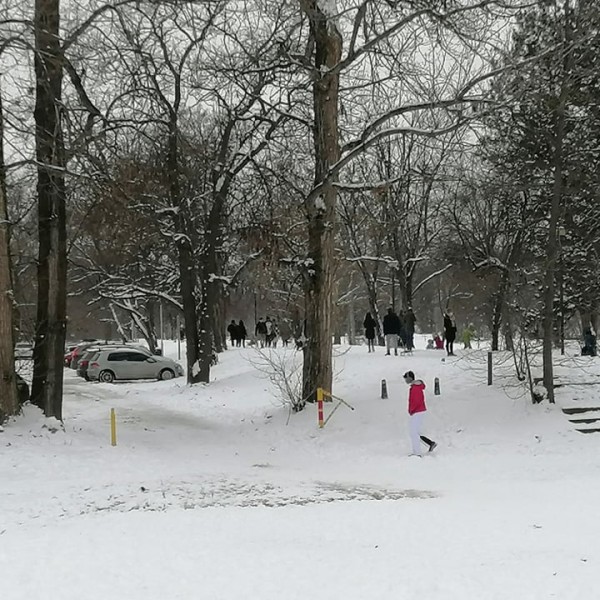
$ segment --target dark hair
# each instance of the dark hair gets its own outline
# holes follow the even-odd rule
[[[403,376],[403,378],[408,379],[415,380],[415,375],[413,371],[407,371]]]

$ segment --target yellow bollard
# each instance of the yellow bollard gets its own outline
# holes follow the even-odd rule
[[[111,439],[111,443],[112,447],[117,445],[116,429],[116,418],[115,409],[111,407],[110,417]]]

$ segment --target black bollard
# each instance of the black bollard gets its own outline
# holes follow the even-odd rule
[[[440,395],[440,382],[438,377],[437,376],[434,380],[434,395]]]
[[[381,384],[381,398],[384,399],[388,399],[387,385],[385,379],[382,379]]]
[[[488,360],[487,364],[488,368],[488,386],[491,386],[493,382],[492,360],[493,355],[491,351],[489,352],[488,353]]]

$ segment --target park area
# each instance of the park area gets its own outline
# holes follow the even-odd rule
[[[123,600],[228,599],[293,600],[426,598],[430,600],[592,598],[600,565],[600,434],[576,431],[593,425],[572,422],[562,409],[599,406],[595,383],[600,381],[600,367],[592,357],[557,357],[557,405],[533,404],[496,355],[493,386],[487,386],[486,350],[475,348],[447,358],[434,350],[425,350],[425,338],[419,338],[413,355],[384,356],[382,347],[368,355],[365,347],[336,346],[334,392],[353,408],[342,404],[320,430],[314,404],[294,415],[282,404],[264,369],[257,368],[258,349],[231,349],[222,354],[209,386],[188,386],[182,377],[171,381],[108,384],[86,382],[68,369],[65,374],[64,424],[44,417],[30,405],[0,433],[0,596],[4,600]],[[426,382],[428,410],[424,432],[438,442],[437,450],[422,457],[409,457],[404,371],[410,369]],[[116,446],[111,446],[110,409],[116,414]],[[295,350],[269,350],[292,360]],[[381,380],[386,379],[389,398],[381,399]],[[175,346],[167,345],[166,354],[178,358]],[[441,395],[434,395],[434,378],[439,379]],[[326,418],[338,403],[325,403]]]

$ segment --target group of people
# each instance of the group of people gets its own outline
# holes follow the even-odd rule
[[[390,355],[392,350],[397,356],[399,345],[403,347],[405,351],[411,351],[414,347],[414,337],[416,318],[411,307],[397,315],[391,306],[383,320],[383,333],[386,345],[386,355]],[[370,312],[367,311],[363,324],[369,352],[374,352],[377,322],[373,317]]]
[[[266,319],[261,317],[257,322],[255,328],[255,333],[258,343],[261,348],[270,347],[276,347],[278,338],[280,338],[284,347],[288,346],[289,342],[292,337],[292,329],[288,321],[285,319],[279,324],[267,315]]]
[[[261,317],[256,323],[255,328],[255,335],[261,348],[267,347],[271,347],[274,341],[276,340],[278,331],[277,325],[268,315],[265,319]]]
[[[416,318],[413,311],[410,307],[405,311],[401,311],[397,315],[391,306],[383,319],[383,331],[386,347],[386,355],[390,355],[392,350],[396,356],[400,346],[406,351],[412,351],[414,347],[414,338]],[[444,349],[444,344],[448,356],[454,356],[454,344],[457,332],[456,320],[452,311],[448,309],[444,313],[444,329],[443,338],[437,333],[428,343],[427,349]],[[367,311],[363,324],[369,352],[374,352],[377,323],[371,313]],[[471,342],[475,334],[474,327],[470,324],[463,333],[463,341],[465,348],[471,348]]]
[[[232,346],[245,347],[245,341],[247,337],[247,330],[245,326],[243,321],[241,320],[237,323],[233,319],[227,328],[228,335],[229,334]]]

